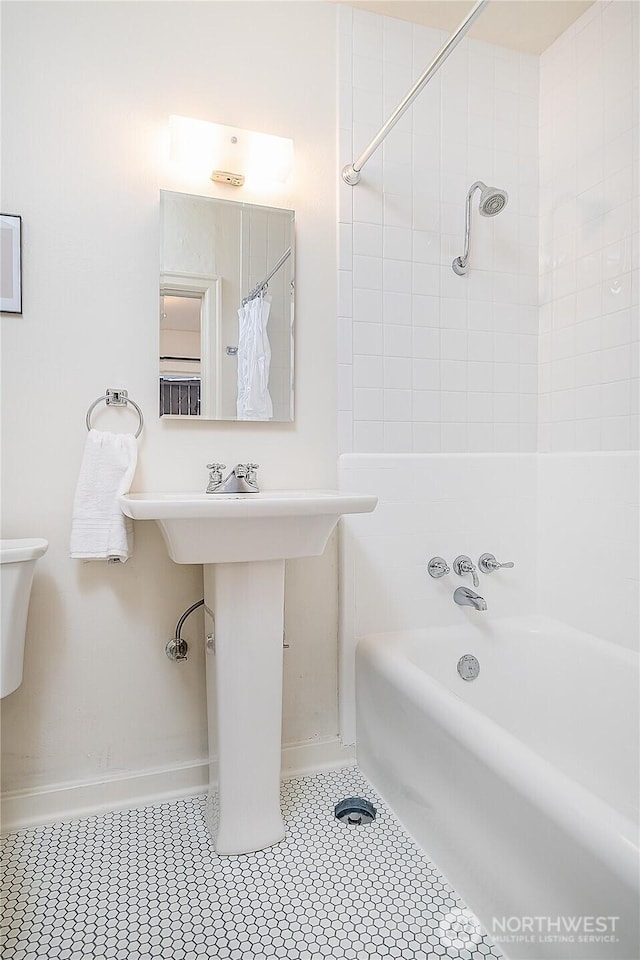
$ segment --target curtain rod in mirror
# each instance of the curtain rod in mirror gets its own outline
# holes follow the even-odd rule
[[[292,251],[292,247],[289,247],[280,258],[274,267],[260,283],[255,286],[247,296],[242,300],[242,304],[245,305],[257,297],[266,286],[270,280],[291,255]]]

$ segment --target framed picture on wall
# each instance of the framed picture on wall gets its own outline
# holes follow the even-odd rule
[[[22,314],[22,278],[21,255],[21,216],[0,214],[0,313]]]

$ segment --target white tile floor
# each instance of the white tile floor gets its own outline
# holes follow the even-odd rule
[[[402,960],[448,957],[470,960],[501,956],[444,879],[424,857],[358,770],[348,769],[284,782],[281,795],[288,836],[281,844],[255,854],[222,859],[215,854],[203,821],[204,798],[182,800],[24,831],[6,838],[0,859],[2,874],[2,960],[152,960],[287,958],[297,960],[396,958]],[[333,817],[334,804],[346,796],[365,796],[379,809],[377,819],[369,826],[347,827]]]

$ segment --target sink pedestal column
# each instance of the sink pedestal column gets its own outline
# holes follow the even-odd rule
[[[215,732],[217,727],[218,785],[214,781],[215,771],[212,763],[207,813],[207,822],[219,854],[228,855],[252,852],[271,846],[284,838],[285,832],[280,805],[281,741],[284,599],[284,560],[210,564],[204,565],[204,586],[205,602],[215,615],[215,655],[207,653],[207,699],[210,756],[215,754]]]

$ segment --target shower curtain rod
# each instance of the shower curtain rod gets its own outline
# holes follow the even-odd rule
[[[348,185],[356,185],[361,179],[361,170],[372,155],[440,67],[461,41],[487,4],[490,0],[479,0],[465,19],[451,36],[390,117],[356,160],[344,167],[342,171],[342,178]]]
[[[263,288],[267,285],[269,281],[286,261],[290,256],[293,248],[289,247],[280,258],[274,267],[262,281],[254,287],[251,291],[242,301],[243,306],[245,305],[257,297]]]

